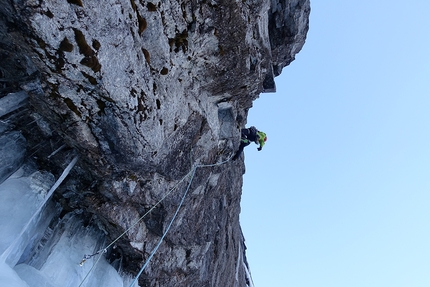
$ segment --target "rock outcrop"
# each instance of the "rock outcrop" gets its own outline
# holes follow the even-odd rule
[[[260,93],[276,91],[274,78],[292,61],[305,42],[310,8],[309,0],[271,0],[221,1],[172,0],[168,1],[100,0],[9,0],[0,9],[0,74],[1,96],[25,94],[29,97],[17,98],[2,116],[25,136],[7,129],[8,136],[19,138],[19,143],[28,145],[27,154],[41,168],[57,175],[73,156],[79,155],[80,160],[67,179],[55,194],[55,200],[62,204],[62,215],[79,209],[87,222],[95,222],[112,242],[179,183],[176,191],[171,193],[146,217],[116,242],[114,252],[109,252],[111,261],[121,258],[121,269],[135,275],[160,239],[175,211],[188,182],[184,178],[195,165],[219,163],[229,158],[238,145],[239,129],[245,125],[248,111]],[[139,286],[245,286],[250,284],[246,261],[244,240],[239,223],[243,163],[229,162],[218,166],[198,168],[183,206],[159,249],[139,279]],[[0,172],[3,178],[15,171],[11,168]],[[23,160],[22,156],[12,166],[18,167]]]

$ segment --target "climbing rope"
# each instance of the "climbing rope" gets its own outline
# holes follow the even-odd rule
[[[80,287],[85,281],[89,275],[93,270],[96,266],[99,261],[102,257],[102,253],[106,253],[107,251],[107,249],[105,249],[101,252],[102,251],[99,251],[92,255],[85,255],[80,264],[80,266],[84,266],[83,265],[86,261],[88,259],[98,254],[100,254],[100,255],[95,262],[91,268],[87,273],[81,282],[79,286]]]
[[[130,287],[133,287],[142,273],[143,271],[149,263],[149,262],[160,246],[164,238],[167,234],[177,215],[191,186],[192,183],[194,178],[195,172],[197,168],[206,167],[210,167],[217,166],[223,164],[227,162],[232,158],[230,156],[230,158],[222,162],[214,164],[199,165],[195,165],[192,169],[190,173],[191,173],[190,181],[187,188],[175,213],[165,231],[159,241],[156,247],[155,247],[150,255],[146,261],[133,281],[130,285]]]
[[[84,255],[84,256],[79,265],[83,266],[86,261],[91,258],[95,256],[100,254],[96,261],[83,279],[78,287],[81,287],[89,275],[93,270],[101,258],[103,254],[107,252],[108,248],[109,248],[113,245],[122,237],[129,231],[133,228],[140,222],[154,209],[172,192],[176,189],[176,187],[186,179],[189,174],[191,174],[191,171],[186,175],[172,188],[156,203],[143,215],[127,229],[108,245],[105,248],[101,249],[93,254],[89,255]]]
[[[103,249],[105,250],[100,250],[93,254],[89,255],[84,255],[84,256],[80,264],[78,265],[82,266],[83,266],[83,265],[86,261],[86,260],[91,258],[99,254],[103,253],[107,253],[107,249]]]
[[[84,256],[81,262],[81,267],[85,261],[90,258],[99,254],[103,251],[106,250],[113,245],[122,237],[129,231],[133,228],[140,222],[153,210],[172,192],[176,189],[179,184],[182,183],[191,172],[191,171],[186,175],[172,188],[156,203],[143,215],[127,229],[108,245],[104,248],[91,255],[84,255]]]
[[[143,215],[126,230],[108,245],[104,248],[90,255],[84,255],[83,259],[81,260],[80,265],[81,266],[89,259],[97,255],[100,255],[96,261],[83,279],[79,286],[81,287],[84,282],[95,267],[98,262],[101,258],[103,254],[107,252],[107,249],[113,245],[122,237],[135,226],[140,222],[154,209],[171,193],[188,177],[190,177],[190,180],[186,190],[175,213],[165,231],[159,241],[157,245],[153,250],[136,277],[129,287],[131,287],[135,284],[138,279],[143,271],[149,263],[149,262],[156,252],[161,244],[164,238],[167,234],[177,215],[180,209],[191,186],[195,173],[198,168],[219,166],[226,163],[231,160],[232,156],[231,155],[228,159],[218,163],[212,164],[205,164],[193,165],[190,171],[172,188],[156,203]]]
[[[190,181],[186,190],[177,209],[176,209],[175,213],[166,229],[155,248],[153,250],[148,258],[131,284],[130,283],[130,287],[133,287],[143,271],[149,263],[149,262],[156,252],[161,244],[164,238],[167,234],[177,215],[181,207],[188,192],[190,187],[193,180],[196,169],[196,167],[192,168],[192,173]]]

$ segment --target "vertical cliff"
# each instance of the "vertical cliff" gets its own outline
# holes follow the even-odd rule
[[[23,134],[28,147],[27,154],[40,168],[57,174],[71,158],[78,154],[79,161],[68,178],[55,193],[54,199],[61,204],[61,216],[79,210],[86,223],[93,222],[106,233],[108,243],[125,233],[108,253],[110,262],[120,258],[121,270],[136,275],[166,229],[191,179],[186,175],[198,165],[220,163],[228,159],[238,146],[239,129],[245,125],[248,110],[261,92],[275,92],[274,79],[294,58],[305,42],[310,8],[309,0],[221,1],[174,0],[168,1],[100,0],[8,0],[0,9],[0,79],[2,96],[26,93],[29,103],[12,96],[16,109],[1,116]],[[239,223],[243,163],[228,161],[219,165],[197,168],[183,205],[159,249],[139,279],[139,286],[250,286],[245,253],[244,239]],[[149,215],[129,229],[140,218],[155,205]],[[22,155],[13,166],[24,160]],[[5,176],[13,171],[5,170]]]

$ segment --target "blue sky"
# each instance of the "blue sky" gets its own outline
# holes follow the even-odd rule
[[[245,148],[246,172],[244,176],[241,221],[246,241],[248,260],[256,287],[331,287],[430,286],[430,1],[311,1],[310,28],[306,43],[294,62],[276,78],[277,92],[273,94],[262,94],[250,111],[248,123],[267,133],[268,141],[262,151],[258,152],[255,144]]]

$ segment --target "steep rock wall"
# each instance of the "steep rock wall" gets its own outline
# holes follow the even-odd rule
[[[34,1],[10,0],[1,9],[1,81],[4,94],[22,89],[28,93],[31,107],[11,116],[22,130],[30,146],[38,146],[32,153],[36,155],[38,164],[44,168],[53,170],[65,164],[64,159],[78,153],[81,159],[69,179],[56,194],[56,199],[63,204],[64,213],[81,208],[86,217],[96,220],[111,240],[117,237],[157,202],[189,172],[194,164],[211,164],[228,159],[238,145],[239,128],[244,126],[248,110],[261,92],[275,91],[274,77],[291,62],[304,43],[308,27],[309,1],[291,0],[275,1],[210,1],[66,0]],[[223,165],[198,169],[183,207],[164,242],[139,280],[140,286],[246,286],[250,279],[246,274],[245,246],[239,223],[243,163],[229,161]],[[121,257],[124,270],[135,274],[153,249],[177,207],[187,183],[183,181],[151,214],[117,242],[115,256]],[[67,147],[53,157],[47,157],[64,143]]]

